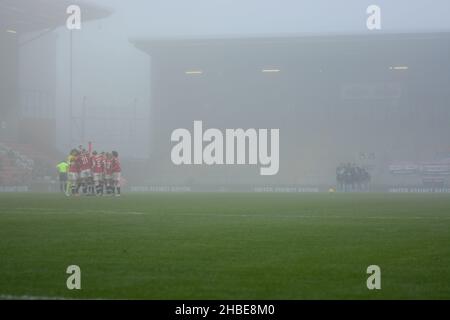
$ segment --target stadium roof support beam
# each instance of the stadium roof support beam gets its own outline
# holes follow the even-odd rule
[[[66,0],[35,0],[31,1],[27,0],[0,0],[0,32],[5,32],[24,33],[55,28],[65,24],[67,17],[66,10],[68,6],[72,5],[74,1]],[[83,21],[87,21],[105,18],[111,14],[112,10],[99,7],[83,1],[76,2],[82,9],[82,17]]]

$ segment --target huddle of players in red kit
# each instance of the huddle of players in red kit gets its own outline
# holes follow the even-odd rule
[[[121,168],[118,151],[96,153],[98,151],[89,152],[81,146],[77,149],[72,149],[68,158],[69,169],[68,172],[68,178],[67,195],[95,195],[99,196],[105,194],[120,196],[121,192],[120,184],[121,176]]]

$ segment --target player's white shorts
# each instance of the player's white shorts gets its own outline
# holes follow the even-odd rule
[[[112,176],[113,181],[119,182],[121,178],[121,172],[114,172]]]
[[[91,171],[90,169],[84,169],[86,170],[82,170],[80,173],[80,178],[83,179],[88,178],[92,176]]]
[[[76,182],[78,180],[79,174],[76,172],[68,172],[68,180],[71,182]]]
[[[112,175],[110,174],[105,174],[104,177],[105,180],[111,180],[112,179]]]
[[[101,182],[103,179],[103,173],[98,173],[94,172],[93,174],[93,178],[94,182]]]

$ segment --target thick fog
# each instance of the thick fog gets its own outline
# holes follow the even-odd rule
[[[450,4],[447,0],[433,1],[327,1],[265,0],[229,1],[195,0],[191,1],[99,0],[77,2],[81,10],[81,29],[68,30],[65,20],[71,15],[50,5],[31,1],[19,1],[16,9],[11,1],[0,1],[0,8],[12,23],[17,22],[11,12],[22,11],[21,16],[36,21],[56,16],[46,28],[32,27],[21,31],[5,25],[2,37],[3,65],[16,65],[13,93],[3,84],[2,105],[13,106],[2,110],[3,140],[38,145],[46,139],[56,151],[49,152],[57,162],[66,156],[71,149],[91,142],[96,151],[118,150],[124,164],[123,175],[136,191],[167,186],[199,186],[220,190],[232,190],[243,185],[259,188],[266,186],[332,187],[336,185],[336,168],[341,164],[351,163],[369,171],[373,186],[423,185],[427,163],[439,172],[431,177],[446,185],[450,170],[438,166],[450,166],[450,104]],[[247,137],[241,161],[237,144],[227,149],[227,130],[254,129],[255,137]],[[369,31],[367,7],[377,5],[380,9],[380,27]],[[265,158],[261,145],[263,129],[267,129]],[[201,122],[202,130],[196,137],[194,121]],[[262,174],[261,168],[273,168],[270,174]],[[203,135],[209,128],[212,135],[209,140]],[[226,160],[232,149],[236,158]],[[270,140],[276,129],[278,141]],[[211,153],[205,155],[204,148],[209,145]],[[9,46],[17,49],[7,53]]]

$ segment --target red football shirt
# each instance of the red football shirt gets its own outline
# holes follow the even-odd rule
[[[113,173],[112,168],[112,159],[105,159],[104,162],[104,166],[105,174],[110,175]]]
[[[80,172],[79,171],[78,161],[78,157],[74,157],[76,158],[72,158],[74,159],[70,161],[69,170],[69,172],[76,173]]]
[[[90,157],[88,153],[82,153],[79,157],[79,163],[80,169],[81,171],[91,169],[92,165],[91,166],[91,161]]]
[[[120,162],[118,158],[114,157],[112,163],[112,171],[115,172],[121,172],[121,167]]]
[[[92,166],[92,171],[95,173],[102,173],[104,170],[103,166],[104,164],[103,157],[100,155],[96,155],[91,158]]]

